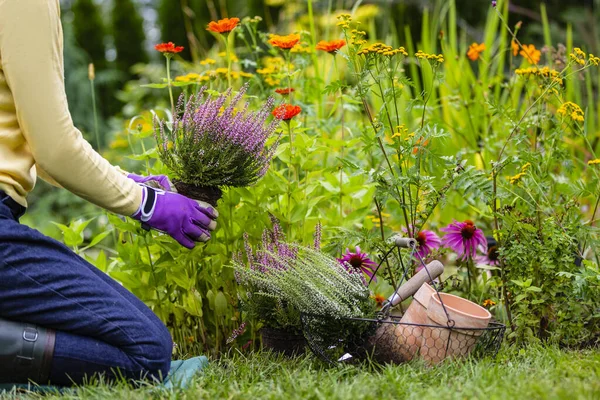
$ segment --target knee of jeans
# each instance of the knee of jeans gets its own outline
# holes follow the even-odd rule
[[[152,344],[147,354],[144,354],[145,360],[145,369],[156,378],[164,379],[169,372],[173,349],[173,343],[170,333],[164,325],[159,328],[147,331],[153,336],[147,341]]]

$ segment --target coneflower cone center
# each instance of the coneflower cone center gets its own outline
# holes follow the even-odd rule
[[[361,256],[357,255],[352,255],[349,260],[348,262],[352,267],[356,269],[360,269],[361,268],[363,264],[363,260]]]
[[[499,257],[498,250],[497,246],[492,246],[488,249],[488,253],[487,253],[489,261],[497,261]]]
[[[420,247],[421,247],[426,244],[427,239],[425,233],[423,232],[419,232],[417,235],[416,240],[419,246]]]
[[[461,230],[461,234],[463,238],[463,239],[467,240],[471,239],[474,235],[476,228],[476,226],[470,221],[466,221],[465,220],[466,224]]]

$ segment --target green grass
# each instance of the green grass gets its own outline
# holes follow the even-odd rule
[[[507,347],[502,349],[496,360],[454,362],[431,368],[415,363],[396,366],[376,367],[372,365],[326,367],[310,355],[291,360],[276,356],[270,353],[258,353],[250,355],[233,354],[211,364],[199,378],[187,389],[171,392],[149,387],[134,389],[121,385],[110,387],[101,385],[81,387],[59,396],[47,396],[47,398],[120,399],[172,398],[177,399],[388,399],[503,399],[600,399],[600,351],[566,352],[557,349],[533,346],[522,350]],[[34,398],[40,395],[28,394],[19,398]]]

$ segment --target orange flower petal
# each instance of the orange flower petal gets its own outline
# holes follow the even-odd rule
[[[283,104],[273,109],[272,115],[276,118],[284,121],[288,121],[290,120],[301,112],[300,106],[288,104]]]
[[[207,30],[217,33],[226,33],[230,32],[237,26],[241,19],[233,17],[235,18],[226,18],[216,21],[212,21],[207,25]]]
[[[318,50],[325,51],[329,53],[331,53],[335,52],[340,49],[346,45],[346,41],[342,39],[341,40],[325,41],[321,41],[316,45],[316,49]]]

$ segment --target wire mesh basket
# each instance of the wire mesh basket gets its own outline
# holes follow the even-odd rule
[[[382,320],[373,318],[342,318],[335,320],[324,316],[304,314],[301,316],[304,335],[312,352],[325,362],[334,363],[343,361],[371,359],[380,363],[390,363],[399,364],[417,358],[423,359],[427,364],[436,364],[447,358],[457,358],[467,356],[477,358],[496,355],[502,342],[506,327],[502,323],[492,322],[485,328],[466,328],[424,324],[401,323],[401,316],[395,315]],[[342,327],[344,334],[340,336]]]
[[[383,306],[381,311],[374,317],[347,317],[306,314],[301,315],[304,336],[311,351],[322,360],[331,363],[370,359],[380,363],[402,363],[418,358],[430,365],[439,363],[444,360],[465,357],[480,358],[486,356],[496,356],[502,342],[506,328],[503,324],[491,320],[491,314],[481,307],[465,299],[439,291],[432,270],[415,251],[416,243],[413,239],[396,240],[396,247],[411,248],[410,257],[416,256],[422,267],[421,277],[427,277],[432,286],[426,284],[420,285],[420,290],[410,292],[415,297],[405,313],[391,313],[391,307],[407,297],[397,298],[403,279],[408,280],[403,287],[412,286],[407,277],[409,266],[402,265],[403,277],[398,284],[396,291]],[[393,249],[382,257],[378,270],[381,266]],[[437,261],[438,268],[444,269]]]

